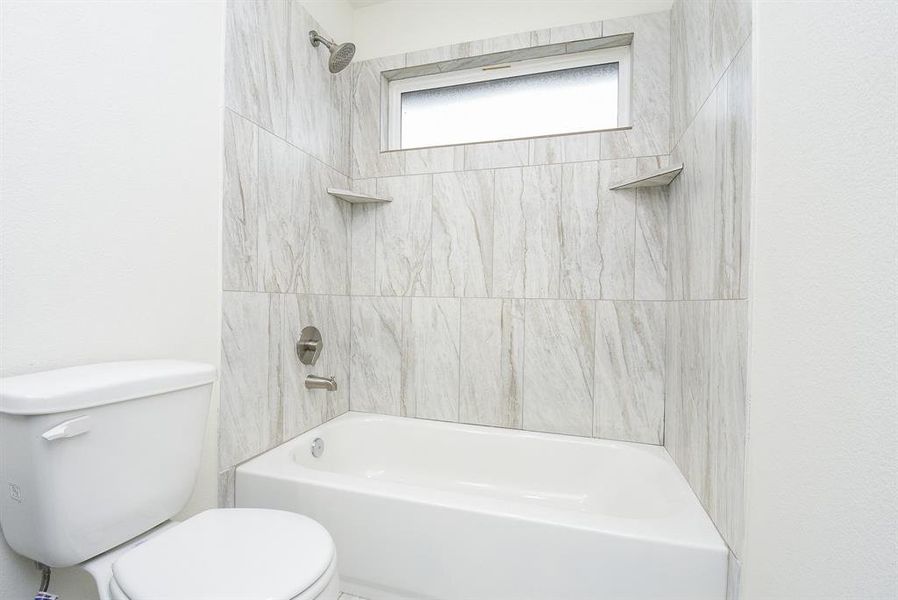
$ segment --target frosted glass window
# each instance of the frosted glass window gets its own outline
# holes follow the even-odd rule
[[[401,93],[400,148],[413,148],[561,134],[615,128],[619,126],[619,62],[607,63],[556,70],[427,89],[413,90]]]

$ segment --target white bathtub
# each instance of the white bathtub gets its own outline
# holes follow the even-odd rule
[[[335,538],[344,590],[373,600],[402,598],[459,600],[666,599],[725,599],[727,550],[711,522],[666,452],[660,447],[349,412],[238,467],[235,498],[238,506],[279,508],[309,515],[324,525]],[[324,453],[316,459],[310,449],[314,438],[324,439]]]

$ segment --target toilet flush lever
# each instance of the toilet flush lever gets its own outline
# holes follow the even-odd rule
[[[90,416],[82,416],[64,422],[44,432],[41,437],[49,441],[73,437],[87,433],[90,429]]]

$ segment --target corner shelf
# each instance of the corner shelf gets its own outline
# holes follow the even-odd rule
[[[332,195],[353,204],[387,203],[392,201],[392,198],[380,197],[337,188],[327,188],[327,192]]]
[[[631,189],[645,187],[659,187],[669,185],[680,173],[685,165],[681,164],[667,167],[643,174],[635,178],[618,183],[610,187],[611,190],[616,190]]]

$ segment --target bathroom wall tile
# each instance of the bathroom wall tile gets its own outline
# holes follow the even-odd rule
[[[732,301],[699,301],[669,302],[667,324],[665,423],[665,446],[693,489],[727,543],[738,555],[742,545],[744,512],[742,497],[743,491],[745,434],[747,329],[747,300]]]
[[[438,174],[433,177],[433,237],[432,248],[433,258],[432,293],[437,296],[458,296],[489,297],[492,289],[494,181],[493,171],[468,171],[470,172]]]
[[[495,183],[496,196],[494,230],[493,297],[557,298],[559,293],[559,271],[561,255],[561,166],[538,166],[519,169],[496,170]]]
[[[304,153],[266,132],[259,132],[259,187],[258,246],[261,290],[273,292],[296,292],[309,290],[310,240],[310,209],[312,197],[315,193],[311,168],[311,159]]]
[[[253,2],[231,0],[227,3],[226,20],[225,79],[225,105],[251,121],[278,135],[283,136],[286,128],[285,94],[287,75],[287,0],[264,0]]]
[[[236,474],[234,468],[230,468],[223,471],[218,474],[218,493],[217,508],[233,508],[235,505],[235,484]]]
[[[663,440],[664,400],[664,374],[665,302],[609,302],[601,301],[597,303],[596,326],[595,408],[594,435],[598,437],[655,444],[661,444]]]
[[[401,152],[381,152],[381,125],[382,71],[405,67],[405,55],[399,55],[354,63],[351,67],[351,146],[350,150],[351,176],[357,178],[383,177],[403,174],[404,158]]]
[[[222,303],[222,334],[221,399],[219,421],[219,467],[223,469],[234,465],[276,445],[280,440],[278,402],[269,398],[269,307],[270,298],[268,294],[243,292],[224,292]]]
[[[401,405],[409,416],[448,421],[458,421],[459,411],[459,334],[460,312],[459,300],[454,298],[404,298],[402,309],[402,350]]]
[[[350,366],[350,298],[346,296],[320,295],[290,295],[284,295],[283,323],[277,332],[280,338],[277,375],[280,400],[284,416],[283,431],[284,439],[289,439],[347,411],[349,407]],[[295,351],[295,344],[299,339],[303,328],[311,325],[317,327],[321,333],[323,345],[319,358],[315,365],[305,365],[300,362]],[[335,377],[338,386],[337,391],[309,390],[304,387],[305,377],[312,374]]]
[[[709,37],[710,45],[710,61],[713,72],[718,75],[726,70],[743,45],[750,35],[752,23],[752,5],[751,0],[717,0],[710,4],[710,33]]]
[[[530,139],[529,156],[529,164],[534,165],[566,163],[588,161],[598,161],[601,157],[601,132],[588,133],[536,138]]]
[[[726,600],[741,600],[741,563],[731,551],[728,554],[727,577]]]
[[[749,252],[752,166],[751,139],[751,120],[752,116],[751,93],[751,45],[748,41],[733,61],[725,76],[726,86],[726,116],[720,142],[723,147],[723,164],[717,169],[721,192],[720,219],[715,237],[721,241],[723,247],[721,264],[723,268],[719,278],[719,285],[724,291],[725,297],[747,298],[749,291]]]
[[[524,166],[528,164],[529,154],[529,140],[511,140],[513,141],[479,143],[464,146],[465,152],[465,169],[469,170],[499,168]]]
[[[403,151],[404,161],[404,173],[409,175],[429,173],[437,173],[463,170],[464,166],[465,146],[447,146],[440,147],[417,149]]]
[[[350,289],[350,270],[352,205],[327,193],[327,187],[349,188],[349,179],[334,170],[316,161],[311,161],[310,169],[312,177],[310,190],[311,200],[310,214],[309,281],[308,290],[314,293],[329,294],[348,294]]]
[[[699,498],[707,498],[709,486],[707,456],[707,451],[709,440],[707,428],[707,399],[710,353],[708,334],[708,303],[703,301],[691,302],[680,301],[667,303],[668,312],[666,326],[665,377],[665,424],[664,445]]]
[[[376,190],[379,195],[391,197],[394,201],[379,206],[376,215],[376,267],[377,289],[381,295],[402,296],[429,295],[431,290],[432,175],[422,175],[379,179]]]
[[[751,24],[751,3],[747,0],[712,0],[704,2],[675,2],[671,12],[671,45],[672,79],[671,100],[672,111],[671,130],[671,144],[676,145],[734,57],[750,36]]]
[[[414,416],[401,402],[402,338],[402,299],[397,297],[355,297],[351,297],[351,352],[350,367],[351,395],[350,404],[351,410],[392,415]]]
[[[715,248],[714,226],[715,182],[715,133],[716,103],[710,102],[704,107],[671,154],[671,163],[684,163],[684,171],[669,185],[668,224],[668,278],[667,283],[669,299],[707,299],[716,297],[717,292],[715,284],[717,252]]]
[[[590,436],[593,430],[593,402],[595,355],[595,303],[591,301],[573,300],[526,300],[525,306],[523,429]]]
[[[459,419],[463,422],[484,425],[518,428],[522,428],[524,337],[524,300],[483,299],[461,299],[461,306],[461,359],[460,406]]]
[[[310,15],[298,0],[289,0],[289,25],[287,86],[286,91],[286,137],[293,144],[345,175],[349,170],[349,110],[351,73],[348,69],[336,74],[331,74],[327,67],[328,52],[322,47],[315,48],[309,43],[308,32],[312,29],[329,36]]]
[[[746,298],[748,290],[748,233],[750,202],[750,46],[746,45],[683,136],[671,156],[671,162],[683,162],[686,166],[683,172],[669,187],[669,262],[668,297],[674,299]]]
[[[258,278],[257,227],[258,202],[257,191],[258,139],[256,126],[228,110],[224,110],[224,144],[223,218],[222,233],[222,289],[250,291],[256,290]]]
[[[635,174],[635,160],[567,164],[563,165],[562,203],[561,296],[565,298],[589,298],[628,299],[633,297],[633,276],[634,254],[635,192],[631,190],[614,191],[607,189],[608,184]]]
[[[709,338],[712,351],[709,371],[708,426],[709,446],[708,451],[709,481],[708,496],[704,503],[711,517],[729,546],[739,555],[742,549],[744,512],[743,502],[746,426],[746,391],[748,318],[747,301],[717,301],[709,305]]]
[[[664,187],[637,188],[636,219],[635,265],[634,295],[636,299],[649,300],[666,300],[669,187]],[[668,162],[667,156],[637,158],[637,173],[646,172],[667,166]]]
[[[351,208],[352,217],[351,226],[351,291],[352,295],[376,295],[375,265],[376,259],[376,220],[377,204],[354,204]],[[377,190],[376,179],[352,180],[352,188],[358,192],[376,194]]]
[[[539,46],[595,38],[599,38],[603,36],[603,29],[601,21],[596,21],[579,24],[555,27],[533,32],[531,42],[533,46]]]
[[[602,158],[607,159],[645,156],[665,154],[669,151],[670,105],[670,12],[665,11],[605,21],[603,25],[604,36],[633,32],[632,51],[631,129],[602,133]]]

